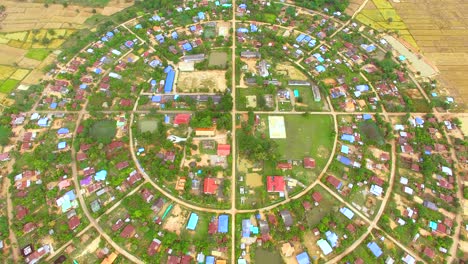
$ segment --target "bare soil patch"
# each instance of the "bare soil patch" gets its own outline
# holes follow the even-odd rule
[[[181,230],[187,219],[183,214],[182,210],[179,205],[175,205],[172,210],[170,216],[164,221],[163,228],[171,232],[173,232],[179,235]]]
[[[177,84],[178,90],[182,92],[196,92],[207,88],[210,92],[218,92],[216,91],[224,92],[226,89],[226,84],[225,71],[217,70],[212,71],[207,71],[185,72],[179,72],[179,78]]]
[[[290,79],[295,80],[307,80],[307,77],[300,71],[292,65],[288,63],[284,64],[279,64],[276,68],[277,71],[282,71],[286,72],[286,75],[289,76]]]
[[[18,48],[11,47],[3,44],[0,44],[0,64],[7,65],[12,65],[20,62],[26,53],[28,51]]]
[[[246,184],[251,187],[253,188],[263,186],[262,177],[260,174],[256,173],[249,173],[247,174],[246,175]]]

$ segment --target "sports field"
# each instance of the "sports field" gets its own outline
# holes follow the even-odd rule
[[[285,139],[286,137],[286,132],[284,118],[283,116],[270,116],[268,117],[269,125],[269,134],[271,139]]]

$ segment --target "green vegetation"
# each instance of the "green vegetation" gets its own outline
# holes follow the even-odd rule
[[[3,83],[0,87],[0,93],[4,93],[7,94],[11,92],[12,90],[16,88],[19,82],[18,80],[10,79],[9,79],[4,82]]]
[[[321,9],[325,7],[326,7],[332,11],[343,11],[347,8],[349,4],[349,0],[316,0],[312,1],[306,0],[294,0],[297,5],[305,7],[311,9]]]
[[[116,131],[116,126],[115,121],[111,120],[102,120],[94,123],[89,132],[90,136],[92,137],[99,142],[106,143],[110,143],[111,140],[115,137]]]
[[[32,59],[34,59],[40,61],[44,60],[50,53],[51,51],[48,49],[31,49],[26,53],[25,57]]]
[[[273,140],[278,144],[278,149],[282,159],[301,159],[305,156],[312,156],[324,161],[329,157],[334,137],[332,116],[312,115],[288,115],[283,117],[285,118],[286,133],[287,139],[277,139]]]
[[[384,139],[382,130],[377,126],[376,122],[375,122],[371,120],[365,120],[367,121],[360,122],[358,126],[362,136],[363,141],[365,144],[374,145],[379,145],[381,146],[385,144],[385,140]]]
[[[0,145],[4,146],[8,144],[9,142],[9,138],[11,134],[12,133],[10,128],[2,125],[0,127]]]

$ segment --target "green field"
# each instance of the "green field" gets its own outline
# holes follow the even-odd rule
[[[286,133],[287,139],[275,139],[279,146],[279,152],[283,159],[302,159],[306,156],[311,156],[316,159],[317,167],[323,166],[330,155],[333,144],[334,137],[333,128],[333,121],[330,115],[309,115],[305,116],[301,115],[286,115],[285,118]]]
[[[385,143],[384,137],[382,132],[374,121],[370,120],[368,120],[363,122],[359,123],[358,127],[362,134],[363,142],[367,144],[371,144],[384,145]]]
[[[34,59],[40,61],[44,60],[50,53],[50,50],[48,49],[43,49],[37,48],[39,49],[31,49],[26,53],[25,57],[32,59]]]
[[[156,130],[158,126],[158,120],[154,119],[143,119],[139,121],[138,126],[140,132],[145,133],[143,132],[148,132],[152,133],[152,132],[156,131]]]
[[[7,145],[9,141],[10,133],[11,135],[11,129],[5,126],[0,126],[0,145]]]
[[[96,122],[90,130],[90,135],[97,140],[111,140],[116,134],[116,126],[115,121],[111,120],[103,120]]]
[[[312,90],[312,88],[308,86],[304,86],[300,87],[291,87],[291,91],[298,90],[300,99],[296,98],[296,103],[295,107],[296,111],[319,111],[323,110],[323,101],[317,102],[314,100],[314,96]]]
[[[7,80],[1,84],[0,89],[0,93],[4,93],[7,94],[11,92],[11,91],[15,89],[19,82],[18,80],[9,79]]]

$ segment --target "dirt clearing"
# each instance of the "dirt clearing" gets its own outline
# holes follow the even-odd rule
[[[163,228],[171,232],[175,232],[179,236],[180,232],[184,225],[188,217],[184,217],[184,213],[183,213],[181,208],[179,205],[175,205],[171,212],[169,217],[164,221]]]
[[[207,92],[224,92],[226,89],[226,80],[225,75],[226,71],[215,70],[213,71],[208,71],[184,72],[180,72],[178,81],[177,86],[178,91],[183,92],[198,92],[202,91]]]
[[[26,53],[28,51],[21,49],[12,47],[2,44],[0,44],[0,64],[7,65],[12,65],[16,63],[19,63]]]
[[[295,80],[307,80],[307,77],[300,71],[290,64],[279,64],[276,68],[276,70],[282,72],[284,75],[289,76],[290,79]]]
[[[260,174],[256,173],[249,173],[247,174],[246,175],[246,184],[251,187],[253,188],[262,186],[264,185],[262,181],[262,177]]]

